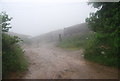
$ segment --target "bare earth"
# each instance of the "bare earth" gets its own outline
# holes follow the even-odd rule
[[[28,57],[30,64],[28,71],[26,72],[22,78],[25,79],[117,79],[118,77],[118,70],[113,68],[108,67],[97,64],[87,61],[83,58],[83,50],[81,49],[77,51],[67,50],[56,47],[54,44],[41,44],[41,45],[33,47],[27,47],[25,48],[26,52],[26,56]]]

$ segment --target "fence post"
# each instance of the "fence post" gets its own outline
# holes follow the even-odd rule
[[[61,34],[59,34],[59,40],[61,43],[62,39]]]

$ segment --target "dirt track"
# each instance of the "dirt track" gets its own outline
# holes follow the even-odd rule
[[[56,48],[54,44],[41,44],[40,47],[29,47],[25,48],[27,57],[28,57],[30,64],[28,71],[25,74],[23,78],[24,79],[114,79],[118,78],[118,71],[116,69],[107,67],[106,66],[102,66],[88,61],[84,60],[82,55],[83,51],[82,49],[77,51],[74,51],[61,49],[57,47]]]

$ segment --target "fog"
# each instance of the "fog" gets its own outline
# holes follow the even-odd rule
[[[93,12],[97,10],[93,8],[89,5],[87,5],[87,2],[77,2],[77,0],[69,0],[71,1],[66,0],[65,2],[62,0],[62,2],[52,2],[45,0],[46,2],[42,2],[35,0],[20,0],[4,0],[6,1],[2,1],[1,6],[2,4],[2,11],[6,11],[9,16],[13,17],[12,22],[11,20],[12,29],[10,29],[10,31],[15,32],[21,34],[29,35],[32,36],[36,36],[42,34],[59,29],[60,29],[85,22],[85,18],[87,18],[88,17],[90,12]]]

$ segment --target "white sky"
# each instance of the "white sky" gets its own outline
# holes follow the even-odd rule
[[[12,28],[11,31],[18,33],[34,36],[42,34],[59,29],[61,29],[70,26],[78,24],[85,22],[85,18],[89,16],[89,13],[95,11],[96,9],[90,7],[92,6],[88,6],[86,2],[88,0],[81,0],[83,1],[85,2],[80,2],[82,1],[80,0],[2,0],[1,4],[4,12],[5,10],[13,19],[11,23],[12,24]]]

